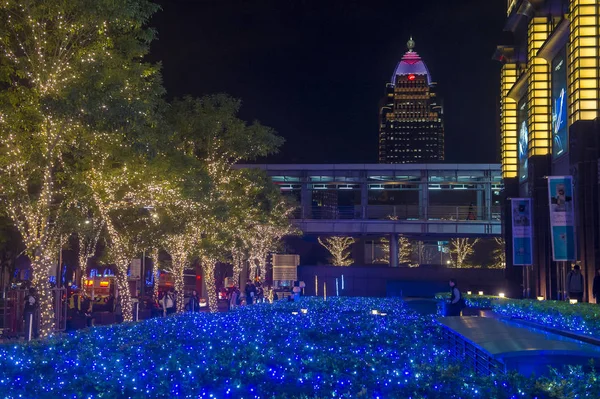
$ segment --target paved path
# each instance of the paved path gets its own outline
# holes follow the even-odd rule
[[[442,317],[437,319],[446,331],[448,336],[455,346],[455,351],[463,351],[462,356],[471,357],[474,362],[485,368],[481,359],[488,357],[486,361],[497,363],[494,367],[500,371],[516,370],[524,374],[533,372],[537,374],[546,373],[548,366],[556,367],[567,364],[587,365],[590,359],[600,359],[600,347],[592,345],[554,334],[531,328],[524,327],[508,321],[485,317]]]

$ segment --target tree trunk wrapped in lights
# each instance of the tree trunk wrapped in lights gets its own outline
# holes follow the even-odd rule
[[[121,237],[112,224],[110,217],[106,211],[101,211],[106,223],[110,244],[108,251],[116,267],[116,271],[115,275],[117,284],[119,291],[119,295],[123,318],[124,321],[133,321],[133,313],[132,298],[129,286],[128,271],[131,260],[134,258],[135,254],[127,250],[127,246],[123,241]]]
[[[232,278],[234,286],[239,287],[240,285],[240,276],[242,272],[243,268],[244,258],[244,254],[242,250],[238,248],[234,248],[231,253],[232,261],[233,274]]]
[[[31,266],[33,271],[32,282],[32,286],[36,288],[39,300],[40,322],[40,336],[45,337],[51,334],[55,328],[55,321],[54,300],[51,287],[48,278],[53,264],[57,261],[56,257],[45,257],[37,255],[32,260]],[[50,252],[57,253],[58,249]]]
[[[152,295],[153,300],[158,301],[160,273],[159,262],[159,251],[157,248],[153,248],[151,252],[151,257],[153,264],[153,277],[154,275],[153,282],[154,282],[153,287],[153,297]]]
[[[185,308],[184,276],[185,270],[190,264],[190,256],[193,246],[193,231],[187,234],[184,232],[180,234],[167,234],[163,240],[164,247],[171,256],[171,265],[167,271],[173,276],[176,299],[176,308],[177,312],[183,312]]]
[[[208,257],[201,257],[201,265],[203,273],[203,277],[205,282],[207,293],[206,292],[209,308],[212,313],[218,311],[218,305],[217,288],[215,278],[215,271],[216,261]]]
[[[80,229],[78,233],[78,240],[79,244],[78,253],[79,269],[83,275],[85,274],[88,260],[92,258],[95,254],[98,242],[104,227],[104,221],[99,218],[85,219],[83,226],[80,222]],[[77,285],[79,285],[79,281],[76,281]]]

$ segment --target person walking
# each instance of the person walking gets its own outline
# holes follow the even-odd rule
[[[567,276],[567,284],[568,294],[570,299],[575,299],[579,302],[583,302],[584,288],[584,278],[581,272],[579,265],[575,265],[572,270]]]
[[[193,290],[188,301],[188,310],[191,312],[199,312],[199,298],[198,294],[196,290]]]
[[[251,282],[247,282],[247,284],[245,288],[246,299],[246,303],[247,305],[251,305],[253,302],[255,293],[255,289],[252,283]]]
[[[122,323],[124,320],[122,309],[121,295],[117,294],[115,297],[114,304],[114,309],[115,319],[117,323]]]
[[[593,295],[596,301],[596,303],[600,303],[600,268],[596,270],[596,274],[593,281]]]
[[[464,301],[462,297],[462,294],[457,286],[457,283],[455,279],[449,279],[449,285],[451,289],[451,297],[447,305],[447,316],[461,316],[461,311],[464,306]]]
[[[236,287],[234,286],[231,292],[230,299],[230,309],[234,309],[237,305],[238,291]]]
[[[165,296],[163,299],[163,303],[164,310],[165,315],[169,315],[175,313],[174,292],[172,288],[171,290],[167,291],[166,290]]]
[[[35,288],[30,288],[28,293],[24,299],[24,309],[23,314],[25,325],[25,336],[28,341],[29,337],[29,332],[31,329],[31,338],[37,338],[38,334],[37,327],[36,312],[38,303],[35,294]]]

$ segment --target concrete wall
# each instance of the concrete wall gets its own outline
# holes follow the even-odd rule
[[[324,266],[298,266],[298,279],[306,283],[305,295],[310,296],[315,295],[315,275],[318,280],[318,295],[323,296],[323,285],[327,284],[327,296],[336,296],[336,277],[340,296],[370,296],[375,297],[398,296],[412,296],[431,297],[435,292],[449,291],[448,280],[454,277],[458,282],[459,287],[463,292],[470,291],[476,292],[482,290],[486,294],[496,295],[500,292],[504,292],[508,296],[515,297],[520,294],[520,287],[510,287],[504,275],[504,270],[496,269],[453,269],[423,266],[416,268],[394,268],[387,266],[352,266],[346,267]],[[344,281],[344,289],[342,289],[342,274]]]

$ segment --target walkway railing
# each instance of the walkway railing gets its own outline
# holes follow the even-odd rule
[[[25,297],[29,291],[25,289],[12,289],[4,291],[1,311],[3,336],[14,337],[22,336],[26,334],[25,328],[26,324],[23,315]],[[53,304],[55,313],[53,331],[55,332],[64,331],[66,327],[67,310],[66,293],[66,288],[52,288]],[[39,323],[39,309],[37,310],[34,323]]]
[[[464,206],[439,206],[433,205],[426,207],[422,207],[418,205],[370,205],[368,206],[314,206],[310,208],[298,208],[294,213],[292,217],[295,219],[308,220],[342,220],[347,219],[390,220],[417,220],[458,221],[462,222],[477,221],[500,221],[500,207],[493,207],[489,208],[472,206],[468,205]]]

